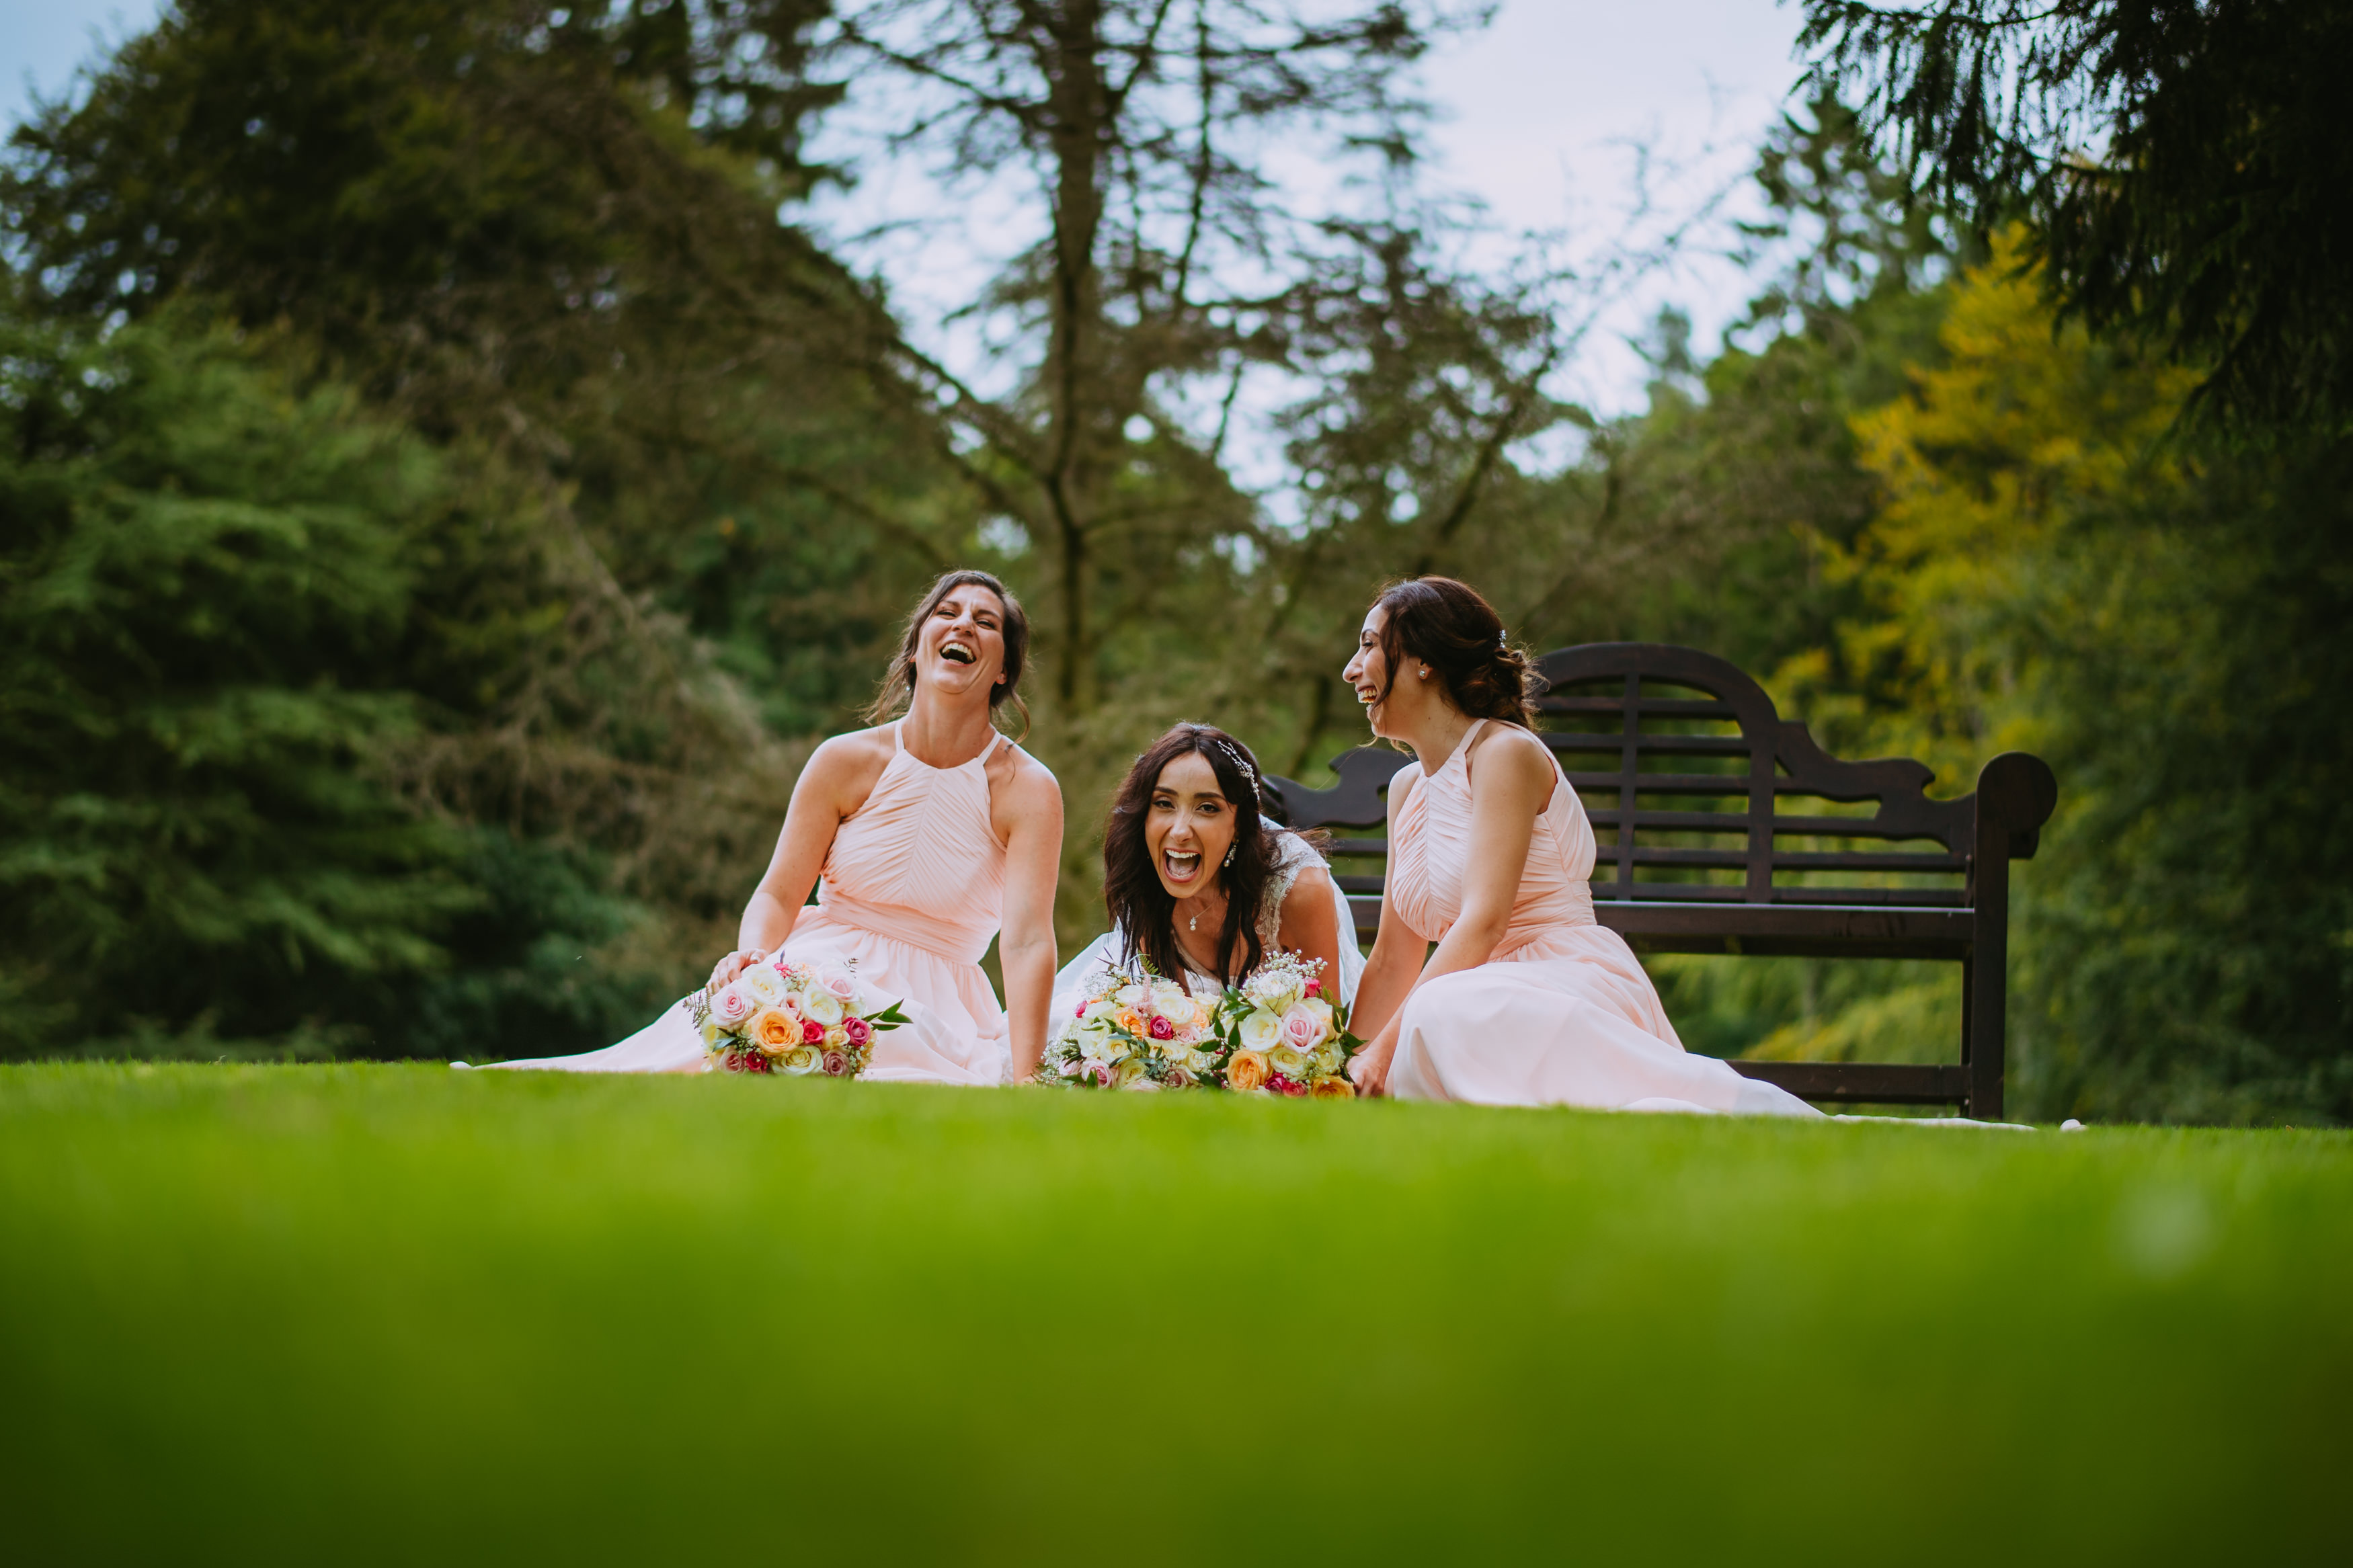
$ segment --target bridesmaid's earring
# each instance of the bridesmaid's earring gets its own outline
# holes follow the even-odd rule
[[[1428,666],[1424,665],[1419,668],[1419,678],[1424,680],[1430,679],[1430,671]]]

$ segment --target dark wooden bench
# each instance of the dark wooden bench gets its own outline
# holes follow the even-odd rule
[[[1639,952],[1957,960],[1964,970],[1957,1065],[1734,1061],[1736,1069],[1812,1100],[1954,1105],[1980,1119],[2002,1114],[2009,862],[2031,858],[2058,793],[2051,768],[2030,753],[2004,752],[1984,764],[1974,794],[1945,802],[1925,796],[1932,770],[1913,759],[1843,762],[1822,752],[1801,721],[1781,720],[1765,690],[1731,663],[1694,648],[1620,642],[1570,647],[1543,657],[1539,729],[1588,811],[1599,850],[1592,886],[1597,917]],[[1377,744],[1334,759],[1338,785],[1325,791],[1271,777],[1294,827],[1363,828],[1382,826],[1388,784],[1410,756]],[[1385,837],[1338,837],[1330,848],[1363,941],[1377,930],[1382,877],[1349,868],[1387,856]],[[1933,842],[1936,848],[1841,847],[1848,840]]]

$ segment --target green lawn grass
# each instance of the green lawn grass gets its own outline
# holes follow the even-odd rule
[[[799,1081],[462,1074],[427,1068],[74,1067],[0,1068],[0,1471],[16,1561],[943,1559],[1141,1563],[1234,1559],[2284,1562],[2341,1550],[2353,1396],[2353,1141],[2339,1132],[2099,1130],[2068,1135],[1366,1104],[924,1089]]]

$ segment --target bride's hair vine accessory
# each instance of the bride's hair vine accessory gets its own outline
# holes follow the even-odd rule
[[[1248,782],[1251,795],[1254,798],[1260,787],[1258,775],[1247,756],[1234,744],[1220,740],[1217,744],[1229,759],[1242,773]]]

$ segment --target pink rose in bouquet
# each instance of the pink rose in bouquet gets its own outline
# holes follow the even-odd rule
[[[731,1029],[747,1023],[759,1009],[757,1000],[741,985],[730,984],[720,991],[711,1001],[712,1015],[723,1026]]]

